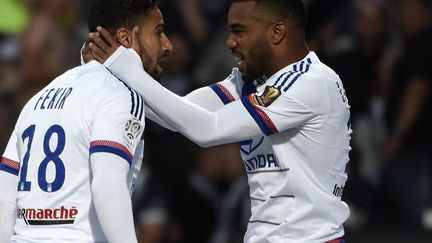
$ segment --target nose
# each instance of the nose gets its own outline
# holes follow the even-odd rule
[[[170,40],[169,39],[166,35],[167,34],[163,34],[162,41],[162,47],[164,51],[164,52],[168,54],[172,52],[174,48]]]
[[[227,39],[225,45],[226,43],[226,46],[230,49],[234,49],[236,47],[237,43],[234,37],[233,38],[233,34],[229,34],[228,38]]]

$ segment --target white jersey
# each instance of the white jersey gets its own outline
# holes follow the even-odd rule
[[[142,94],[145,101],[160,118],[164,122],[203,147],[241,141],[241,152],[249,182],[252,213],[244,240],[249,243],[325,242],[337,239],[344,235],[343,222],[348,218],[349,212],[348,206],[340,199],[347,179],[347,166],[349,159],[351,127],[349,106],[342,83],[337,74],[319,60],[315,53],[311,52],[303,59],[282,69],[266,80],[260,80],[259,85],[247,84],[242,82],[240,73],[236,70],[223,82],[193,91],[184,98],[178,96],[168,91],[146,73],[143,69],[139,55],[133,50],[120,47],[104,64],[116,75],[129,84]],[[140,82],[134,80],[146,80]]]
[[[279,71],[255,89],[255,85],[242,83],[240,73],[236,68],[226,80],[210,86],[225,105],[239,99],[265,135],[255,137],[241,142],[241,155],[244,162],[250,188],[251,209],[252,213],[244,240],[249,243],[256,242],[325,242],[345,235],[342,224],[349,216],[349,208],[341,199],[347,176],[348,154],[351,148],[349,144],[351,131],[349,106],[341,80],[332,70],[319,61],[317,56],[312,52],[301,61],[290,65]],[[233,120],[237,119],[233,113]]]
[[[99,223],[92,200],[90,188],[92,176],[89,160],[91,154],[101,152],[114,154],[123,158],[125,163],[130,163],[128,185],[131,192],[140,169],[143,154],[144,106],[142,97],[113,76],[107,69],[95,61],[68,71],[57,78],[32,98],[23,108],[0,164],[0,170],[19,176],[17,200],[18,211],[12,242],[105,242],[106,240]]]

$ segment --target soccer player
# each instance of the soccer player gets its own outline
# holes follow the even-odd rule
[[[343,242],[344,230],[342,224],[349,216],[349,208],[341,199],[347,176],[347,167],[351,129],[349,105],[342,83],[337,74],[319,60],[314,52],[309,51],[305,41],[306,8],[301,0],[247,0],[233,2],[229,11],[228,20],[231,31],[226,43],[238,61],[238,66],[226,80],[194,91],[185,97],[180,97],[170,92],[155,81],[142,69],[139,56],[132,50],[120,47],[107,37],[103,29],[98,30],[108,44],[96,35],[92,36],[91,50],[111,71],[142,94],[147,106],[146,115],[180,132],[201,146],[209,146],[240,141],[241,153],[250,185],[251,215],[244,241],[249,243],[326,242]]]
[[[68,71],[58,77],[28,101],[22,111],[6,149],[0,161],[0,242],[27,242],[137,242],[134,227],[130,194],[134,186],[134,182],[140,170],[143,153],[144,108],[143,99],[139,94],[114,76],[104,66],[94,61]],[[162,72],[159,62],[172,50],[172,46],[164,32],[162,15],[155,1],[96,0],[92,6],[89,18],[89,29],[94,32],[98,25],[105,26],[118,44],[131,47],[131,27],[138,25],[141,31],[140,37],[136,40],[135,51],[146,57],[143,67],[153,78],[158,78]]]

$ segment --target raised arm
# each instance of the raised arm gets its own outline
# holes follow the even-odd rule
[[[115,41],[111,35],[104,35],[105,41],[101,38],[99,32],[90,33],[90,36],[86,41],[81,50],[81,63],[83,64],[92,60],[96,60],[103,63],[111,56],[120,45]],[[224,103],[211,87],[202,87],[191,92],[183,98],[195,104],[208,111],[215,111],[225,105]],[[166,128],[173,131],[178,131],[165,121],[150,107],[146,106],[145,113],[146,117]],[[230,80],[237,78],[232,72],[231,75],[226,79],[220,82],[223,85],[230,86],[232,94],[237,93],[235,90],[235,82],[239,82],[239,80]],[[106,32],[103,28],[99,28],[99,31]]]
[[[143,70],[141,62],[138,55],[133,51],[121,47],[118,51],[119,55],[114,54],[112,59],[109,60],[104,64],[119,77],[142,95],[146,104],[171,126],[176,128],[181,133],[199,145],[205,147],[220,144],[239,141],[248,138],[261,134],[261,130],[257,125],[244,107],[241,101],[236,101],[229,104],[214,112],[209,111],[169,91],[154,80]],[[113,70],[122,69],[122,75]],[[140,82],[128,82],[133,80],[140,80]],[[125,61],[128,65],[127,70],[124,65]]]
[[[274,134],[296,126],[305,122],[328,108],[325,102],[317,102],[316,96],[323,95],[321,90],[317,87],[312,94],[308,91],[299,89],[300,93],[275,90],[263,95],[271,95],[267,97],[258,97],[263,94],[255,93],[232,102],[215,111],[209,111],[171,92],[162,86],[145,72],[139,55],[132,49],[127,49],[121,46],[103,63],[115,75],[137,91],[142,95],[147,105],[171,126],[196,143],[204,147],[240,141],[257,136]],[[271,102],[264,105],[256,100],[261,99],[271,99]],[[301,66],[310,66],[311,59],[307,64],[302,62]],[[137,39],[137,31],[133,38]],[[315,106],[314,110],[308,108]],[[310,95],[304,95],[306,91]],[[300,103],[298,99],[304,99]]]

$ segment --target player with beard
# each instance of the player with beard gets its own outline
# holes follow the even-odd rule
[[[132,50],[121,47],[108,37],[102,28],[98,33],[105,37],[106,43],[96,35],[92,36],[91,50],[86,50],[87,55],[91,53],[116,75],[141,93],[148,107],[146,116],[167,127],[175,129],[196,143],[204,147],[225,143],[240,142],[242,155],[250,187],[251,215],[244,241],[249,243],[256,242],[343,242],[344,230],[342,225],[349,215],[349,208],[341,199],[347,176],[349,145],[351,131],[349,106],[342,83],[337,74],[319,60],[315,53],[310,51],[305,42],[306,8],[301,0],[247,0],[233,2],[228,13],[228,21],[231,31],[226,43],[238,61],[238,69],[234,68],[230,76],[223,81],[194,91],[184,97],[177,96],[152,79],[142,68],[139,56]],[[139,32],[135,27],[135,40]]]
[[[3,156],[0,160],[0,242],[137,242],[132,211],[131,194],[140,169],[143,156],[144,142],[142,138],[144,127],[144,106],[142,97],[112,74],[96,60],[68,71],[58,77],[38,93],[26,104],[21,113]],[[172,45],[164,32],[164,20],[155,0],[95,0],[90,11],[89,20],[89,31],[96,31],[96,25],[105,26],[110,32],[109,36],[119,44],[129,48],[132,43],[132,27],[139,25],[140,33],[133,48],[145,58],[143,68],[155,78],[159,78],[163,70],[158,63],[172,50]]]

